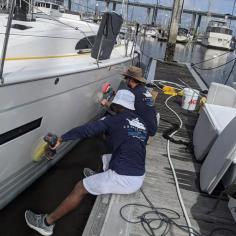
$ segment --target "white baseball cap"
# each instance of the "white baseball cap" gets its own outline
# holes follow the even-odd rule
[[[122,106],[126,108],[131,110],[135,110],[134,105],[135,97],[133,93],[128,90],[124,89],[120,90],[118,90],[112,102],[112,103],[121,105]]]

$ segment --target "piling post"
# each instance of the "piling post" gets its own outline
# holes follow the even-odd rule
[[[68,0],[68,10],[70,13],[71,9],[71,0]]]
[[[200,15],[199,14],[196,27],[194,31],[194,39],[196,37],[198,32],[198,28],[200,27],[202,16]]]
[[[150,18],[151,8],[147,8],[147,22],[145,23],[149,24],[150,20]]]
[[[116,2],[113,2],[112,10],[115,11],[116,11]]]
[[[108,12],[109,10],[109,6],[110,0],[105,0],[106,4],[105,11]]]
[[[195,33],[194,32],[196,20],[197,15],[198,14],[194,13],[193,12],[192,17],[190,29],[191,34]]]
[[[156,25],[157,11],[158,10],[156,6],[154,9],[153,7],[153,12],[152,21],[152,25],[155,26]]]
[[[171,21],[167,46],[165,54],[165,61],[173,61],[174,57],[175,48],[176,44],[176,40],[178,31],[179,24],[181,17],[183,6],[184,0],[174,0],[174,2],[172,12]]]

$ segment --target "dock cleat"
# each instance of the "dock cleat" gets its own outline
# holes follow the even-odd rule
[[[55,225],[52,225],[48,226],[44,223],[45,217],[46,219],[46,214],[36,214],[29,210],[28,209],[25,213],[25,219],[28,226],[36,231],[42,235],[47,236],[49,236],[53,234],[53,229]]]

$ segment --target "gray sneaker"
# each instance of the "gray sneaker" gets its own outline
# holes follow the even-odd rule
[[[46,217],[46,215],[40,214],[36,214],[29,210],[28,209],[25,213],[25,218],[27,225],[31,228],[35,230],[42,235],[47,236],[52,235],[53,233],[54,224],[49,226],[45,225],[44,220]]]
[[[89,168],[84,168],[83,173],[85,177],[88,177],[96,174],[98,173]]]

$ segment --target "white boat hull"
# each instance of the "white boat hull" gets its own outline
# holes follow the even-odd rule
[[[0,148],[0,209],[2,208],[56,162],[67,152],[73,147],[74,143],[70,142],[63,145],[54,160],[50,162],[44,160],[39,163],[32,162],[32,154],[40,139],[46,134],[50,132],[60,135],[74,127],[81,125],[101,115],[102,110],[98,100],[102,97],[101,91],[102,85],[106,82],[110,82],[113,88],[117,89],[121,81],[120,73],[130,64],[130,60],[125,59],[124,62],[111,66],[93,70],[37,80],[22,82],[24,83],[11,84],[0,87],[0,98],[1,102],[0,111],[0,139],[1,143]],[[17,136],[17,132],[20,132],[20,127],[28,128],[24,125],[39,119],[39,126],[21,135]],[[10,135],[7,140],[6,136],[15,132],[15,137]]]
[[[202,39],[201,44],[204,46],[208,47],[217,48],[221,49],[232,50],[232,36],[230,35],[221,34],[217,33],[211,33],[207,35],[205,35]]]
[[[177,35],[176,41],[180,43],[187,43],[189,40],[190,39],[186,36]]]

